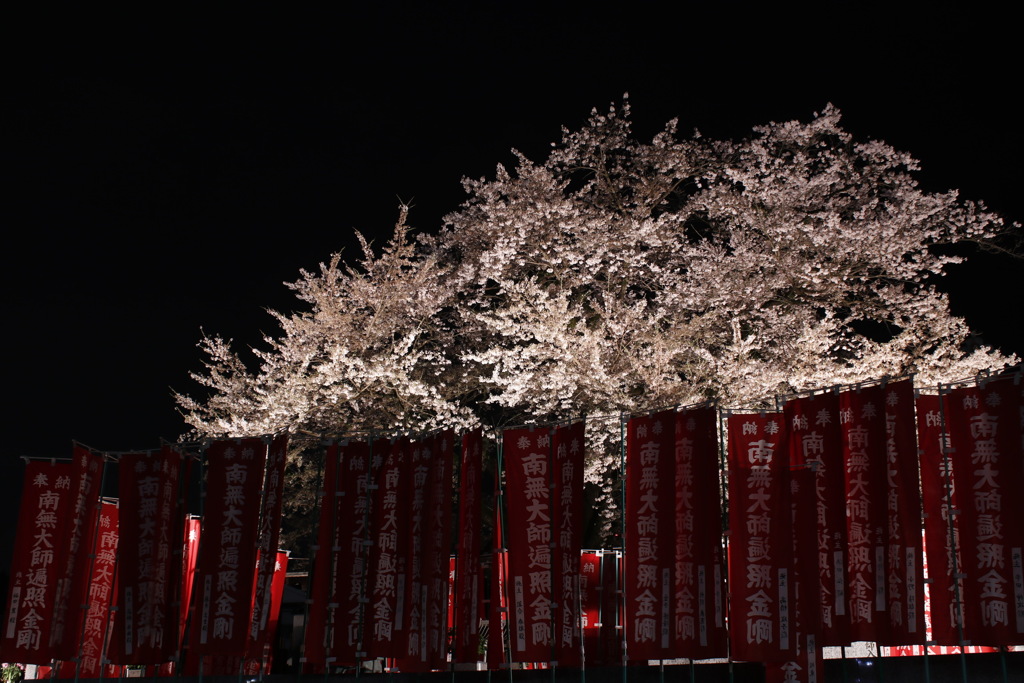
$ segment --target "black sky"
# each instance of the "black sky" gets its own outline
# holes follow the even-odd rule
[[[873,11],[855,3],[828,3],[815,14],[747,9],[732,3],[721,11],[564,4],[533,10],[531,4],[442,8],[383,3],[333,14],[211,14],[176,6],[163,13],[12,17],[5,30],[8,49],[4,139],[11,194],[6,223],[7,358],[10,404],[4,463],[23,456],[67,457],[72,439],[108,451],[147,448],[182,431],[169,388],[194,391],[187,373],[200,367],[200,328],[252,345],[274,326],[264,307],[290,309],[293,299],[283,284],[340,249],[353,255],[353,227],[381,240],[391,232],[399,200],[413,203],[412,224],[431,231],[463,198],[459,177],[491,175],[513,147],[540,159],[565,126],[579,127],[593,107],[604,108],[628,91],[638,131],[647,138],[672,117],[711,136],[740,137],[769,120],[808,119],[830,101],[843,110],[845,125],[858,139],[880,138],[922,159],[921,181],[931,190],[957,188],[1018,220],[1024,219],[1021,197],[1020,57],[1014,22],[981,9]],[[979,259],[956,273],[954,305],[987,340],[1022,354],[1020,296],[1024,273],[1019,261]],[[976,280],[998,291],[989,301],[971,296]],[[1012,321],[995,313],[1009,303]]]

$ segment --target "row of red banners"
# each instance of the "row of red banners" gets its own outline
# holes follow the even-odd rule
[[[1014,645],[1024,643],[1024,539],[1022,489],[1022,404],[1019,376],[1004,376],[971,386],[941,388],[939,396],[916,395],[909,379],[789,399],[778,412],[737,413],[705,406],[632,417],[626,426],[624,545],[620,575],[623,595],[599,622],[621,624],[619,655],[628,660],[723,657],[772,663],[779,671],[813,673],[820,664],[820,647],[869,640],[885,645]],[[584,423],[556,427],[506,430],[502,438],[505,484],[489,578],[480,568],[483,440],[478,430],[461,437],[457,588],[449,592],[455,434],[334,442],[327,449],[304,651],[307,672],[383,657],[393,669],[415,673],[447,666],[449,627],[457,622],[453,660],[476,663],[480,649],[478,625],[490,580],[490,665],[506,660],[580,666],[586,638],[584,595],[589,564],[579,562],[583,511]],[[29,463],[1,656],[8,660],[40,663],[98,655],[82,638],[98,631],[91,617],[94,599],[107,590],[117,607],[105,657],[121,665],[174,660],[187,643],[186,673],[236,673],[244,659],[260,659],[272,634],[273,576],[287,444],[282,437],[269,446],[261,439],[215,442],[206,453],[206,504],[193,590],[176,546],[183,533],[179,486],[186,463],[172,450],[121,458],[121,550],[112,569],[99,560],[112,554],[101,531],[113,518],[96,505],[104,461],[80,448],[71,464]],[[921,509],[931,559],[932,637],[926,636]],[[719,443],[727,443],[727,496],[722,489]],[[724,504],[728,504],[728,536],[721,535]],[[193,605],[187,636],[183,605]],[[500,641],[506,619],[508,641]]]
[[[0,656],[6,661],[41,664],[59,661],[62,676],[98,677],[105,662],[113,666],[108,673],[126,665],[158,664],[181,661],[183,646],[189,646],[184,673],[198,673],[201,661],[205,673],[236,673],[243,668],[269,667],[268,650],[283,592],[288,554],[277,551],[287,439],[279,436],[269,447],[260,439],[216,442],[206,451],[207,505],[202,523],[183,514],[183,484],[189,462],[170,446],[156,452],[122,455],[118,463],[118,500],[99,498],[105,458],[77,446],[71,462],[29,461],[27,465]],[[185,636],[194,586],[195,599],[189,636]]]
[[[1019,553],[1018,504],[999,495],[1020,485],[1021,387],[1008,377],[990,380],[982,387],[944,389],[943,398],[951,430],[938,480],[953,483],[968,475],[974,511],[957,516],[957,527],[968,519],[975,546],[940,532],[933,545],[970,552],[955,565],[962,576],[957,605],[977,600],[959,627],[940,596],[932,639],[926,634],[921,508],[929,520],[944,519],[949,490],[936,495],[926,481],[937,472],[923,439],[919,460],[917,432],[935,422],[929,396],[916,397],[910,380],[863,386],[791,399],[778,412],[726,413],[723,435],[728,449],[728,496],[722,495],[719,477],[719,410],[707,406],[631,418],[626,426],[623,592],[610,621],[621,626],[622,655],[628,660],[726,657],[771,663],[779,676],[812,675],[821,666],[821,648],[866,640],[885,645],[986,643],[999,646],[1024,643]],[[395,670],[419,671],[443,666],[443,640],[436,637],[446,598],[444,592],[426,587],[440,572],[421,574],[438,547],[451,499],[431,485],[450,466],[452,434],[422,440],[335,444],[328,460],[328,473],[357,469],[360,477],[324,490],[325,500],[349,500],[322,517],[317,572],[333,572],[314,599],[305,651],[309,670],[383,656]],[[477,662],[476,622],[490,581],[491,622],[488,663],[493,668],[508,660],[575,666],[582,664],[583,574],[575,559],[580,553],[584,425],[506,430],[502,436],[505,483],[489,577],[478,572],[479,433],[465,436],[460,497],[460,579],[454,591],[459,617],[453,660]],[[941,560],[931,590],[951,601],[956,596],[944,588]],[[728,502],[728,545],[720,533],[724,500]],[[339,634],[330,626],[346,613],[348,632]],[[409,463],[405,478],[389,469],[392,463]],[[922,501],[918,464],[927,470]],[[999,433],[1001,441],[993,446],[982,439]]]
[[[304,653],[307,671],[315,671],[327,666],[343,666],[374,658],[391,658],[402,671],[423,671],[445,666],[447,648],[452,464],[454,434],[448,430],[417,441],[406,438],[332,442],[327,451],[317,551],[314,563]],[[479,456],[482,448],[479,432],[463,436],[463,453],[467,455],[467,467],[463,472],[462,501],[474,501],[479,510]],[[480,524],[464,504],[463,521],[475,530]],[[480,542],[463,538],[469,556]],[[476,454],[476,475],[471,464],[470,454]]]

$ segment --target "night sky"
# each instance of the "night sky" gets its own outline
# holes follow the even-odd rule
[[[637,131],[647,140],[671,118],[712,137],[741,137],[768,120],[808,119],[830,101],[843,110],[845,126],[857,139],[880,138],[922,160],[921,182],[930,190],[958,189],[1019,221],[1023,219],[1020,160],[1024,157],[1018,104],[1021,62],[1014,21],[973,8],[963,14],[929,8],[871,13],[858,3],[830,3],[809,16],[743,9],[666,12],[570,4],[531,12],[529,3],[455,10],[382,3],[336,14],[214,16],[177,5],[166,13],[12,17],[6,22],[5,149],[8,183],[5,284],[9,411],[3,473],[8,506],[21,483],[18,456],[68,457],[73,439],[108,452],[150,447],[183,431],[170,390],[196,391],[187,373],[201,368],[197,343],[203,328],[250,346],[275,327],[265,308],[290,310],[295,300],[283,284],[341,249],[354,256],[353,228],[381,242],[392,230],[400,200],[412,204],[411,225],[431,231],[464,199],[459,178],[493,175],[496,163],[512,161],[512,147],[541,160],[564,126],[578,128],[594,107],[605,108],[628,92]],[[1010,323],[1020,324],[1021,261],[978,257],[954,274],[953,305],[988,342],[1024,355],[1024,344]]]

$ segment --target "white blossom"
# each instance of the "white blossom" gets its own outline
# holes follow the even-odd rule
[[[378,257],[363,239],[363,261],[344,267],[339,254],[290,285],[305,308],[297,314],[273,313],[282,329],[254,351],[259,367],[252,372],[220,337],[205,337],[206,370],[193,376],[210,392],[204,399],[177,396],[186,421],[202,436],[238,436],[276,431],[315,434],[368,430],[395,431],[538,423],[580,415],[608,415],[712,399],[734,404],[755,402],[781,392],[916,372],[923,384],[1002,367],[1015,360],[989,348],[966,348],[969,331],[937,286],[946,266],[959,260],[942,247],[964,240],[987,241],[1006,228],[999,217],[953,193],[923,192],[914,177],[918,162],[880,141],[856,142],[840,126],[840,113],[830,105],[808,122],[770,123],[740,142],[678,136],[673,121],[648,144],[634,139],[627,104],[593,116],[580,131],[567,131],[542,163],[516,153],[514,167],[499,166],[493,179],[465,179],[466,200],[436,234],[409,235],[404,208],[394,236]],[[617,468],[617,425],[603,422],[592,429],[587,480],[600,486],[603,503],[614,506],[607,476]]]

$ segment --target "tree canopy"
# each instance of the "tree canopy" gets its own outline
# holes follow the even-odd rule
[[[995,349],[966,345],[970,331],[938,286],[948,265],[960,261],[950,244],[991,241],[1007,228],[1000,217],[952,192],[924,192],[914,175],[919,163],[881,141],[856,142],[840,125],[840,112],[830,105],[807,122],[769,123],[738,142],[680,135],[673,120],[648,143],[636,139],[627,102],[591,116],[581,130],[566,130],[544,161],[534,161],[517,152],[512,167],[498,166],[494,178],[464,179],[467,200],[435,231],[413,233],[404,206],[392,239],[377,252],[362,236],[363,258],[346,264],[339,253],[290,285],[300,303],[295,313],[273,312],[281,329],[244,359],[220,336],[205,336],[206,368],[192,376],[206,389],[206,396],[176,395],[181,411],[197,437],[243,436],[284,430],[308,435],[407,431],[548,422],[585,414],[612,414],[710,400],[745,405],[775,394],[915,372],[921,384],[961,377],[1015,362]],[[588,474],[596,482],[611,461],[595,451]]]

